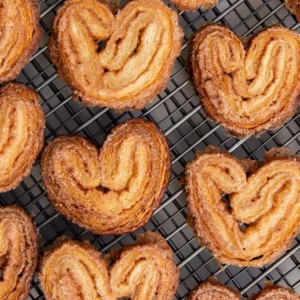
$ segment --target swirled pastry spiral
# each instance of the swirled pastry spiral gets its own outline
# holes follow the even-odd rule
[[[192,227],[201,245],[208,247],[213,253],[219,262],[241,266],[254,266],[259,267],[272,262],[290,247],[293,238],[299,232],[300,224],[300,161],[299,156],[288,156],[283,154],[284,150],[275,148],[265,155],[265,163],[260,166],[252,166],[251,175],[247,177],[245,168],[251,166],[251,160],[239,161],[229,154],[210,148],[203,153],[198,154],[194,160],[187,165],[185,176],[186,184],[186,190],[189,212],[189,223]],[[229,194],[230,209],[222,197],[222,193]],[[242,222],[248,227],[244,230],[240,229],[238,222]]]
[[[239,292],[232,289],[222,284],[214,277],[212,277],[207,280],[194,288],[192,292],[188,296],[187,300],[240,300],[241,296]]]
[[[170,2],[174,4],[179,10],[184,11],[194,11],[198,9],[199,8],[211,8],[217,4],[218,2],[218,0],[170,0]]]
[[[167,142],[162,132],[151,122],[140,119],[132,119],[116,127],[107,138],[100,151],[88,140],[79,136],[63,136],[59,137],[49,144],[43,155],[41,163],[41,170],[44,186],[54,207],[62,214],[75,223],[97,234],[118,234],[131,232],[141,227],[149,221],[153,213],[160,204],[169,181],[170,173],[170,156]]]
[[[191,41],[191,52],[187,63],[192,81],[197,91],[201,96],[201,101],[208,117],[225,127],[231,134],[240,137],[246,137],[253,134],[259,134],[265,131],[280,126],[295,113],[299,103],[300,77],[300,39],[297,33],[277,25],[266,28],[251,38],[247,46],[243,44],[242,40],[227,27],[219,25],[205,25],[193,37]]]
[[[49,251],[45,255],[42,259],[39,276],[40,282],[47,300],[59,300],[70,299],[74,300],[95,299],[117,300],[123,297],[129,297],[133,300],[171,300],[174,295],[178,285],[179,274],[179,270],[173,262],[173,252],[164,239],[158,234],[149,231],[144,235],[140,235],[134,245],[128,246],[114,254],[114,262],[108,271],[108,258],[100,258],[101,253],[97,251],[87,242],[77,243],[79,242],[61,240]]]
[[[0,71],[0,83],[7,82],[15,79],[32,55],[38,48],[38,43],[42,36],[42,29],[38,24],[40,16],[39,15],[39,4],[37,0],[1,0],[0,11]]]
[[[178,15],[164,4],[161,0],[137,0],[131,1],[114,17],[108,7],[99,0],[67,0],[58,13],[53,26],[53,32],[49,44],[49,48],[52,60],[56,66],[60,77],[64,79],[73,91],[75,98],[81,97],[84,104],[109,107],[117,110],[136,109],[141,109],[155,97],[159,92],[163,90],[170,76],[171,70],[176,58],[180,54],[183,32],[178,23]],[[105,48],[100,51],[96,40],[107,41]]]
[[[300,1],[298,0],[284,0],[284,2],[286,9],[296,16],[298,23],[300,20]]]
[[[11,83],[0,89],[0,192],[4,192],[15,188],[21,181],[25,177],[31,172],[32,167],[44,144],[44,139],[45,117],[42,109],[40,105],[38,94],[33,90],[21,84]]]
[[[271,285],[262,290],[256,295],[250,300],[272,300],[276,299],[285,300],[299,300],[298,294],[290,289],[278,286],[275,286]]]
[[[0,267],[2,274],[0,284],[0,299],[5,300],[25,300],[29,294],[31,285],[34,275],[38,260],[38,252],[37,239],[38,239],[35,227],[32,222],[31,218],[19,207],[15,206],[0,207]]]

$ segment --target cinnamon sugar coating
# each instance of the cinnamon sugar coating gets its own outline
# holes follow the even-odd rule
[[[38,48],[38,43],[42,37],[43,31],[39,24],[40,15],[39,10],[39,2],[36,0],[1,0],[0,11],[0,33],[1,31],[0,40],[0,83],[11,81],[17,77],[21,70],[26,64]]]
[[[134,231],[147,223],[156,209],[160,204],[169,183],[171,158],[166,138],[154,123],[140,119],[131,119],[113,129],[106,139],[100,151],[91,141],[79,136],[60,136],[50,143],[43,154],[41,165],[41,172],[44,186],[51,202],[57,211],[75,223],[97,234],[120,234]]]
[[[89,298],[90,299],[97,299],[116,300],[126,296],[133,300],[171,300],[175,294],[178,285],[179,271],[173,261],[173,252],[166,242],[159,234],[148,231],[144,235],[140,235],[135,243],[117,251],[118,255],[114,259],[109,268],[110,255],[106,257],[102,258],[100,253],[87,242],[80,243],[73,241],[61,240],[48,251],[42,259],[40,268],[39,279],[47,300],[73,299],[78,300]]]
[[[268,27],[254,35],[246,45],[241,39],[225,26],[209,24],[200,28],[190,41],[190,56],[187,64],[192,82],[196,90],[201,97],[201,102],[209,118],[222,125],[232,135],[239,137],[245,137],[255,134],[260,134],[267,130],[279,127],[288,119],[294,115],[299,104],[300,80],[300,39],[298,34],[283,27],[276,25]]]
[[[183,31],[178,22],[178,15],[160,0],[135,0],[130,2],[114,16],[109,7],[99,0],[67,0],[59,10],[53,25],[53,32],[49,42],[49,49],[52,60],[56,66],[59,75],[73,91],[74,100],[81,96],[84,105],[95,105],[108,107],[120,111],[136,109],[141,109],[147,104],[151,102],[156,95],[164,89],[170,76],[176,57],[180,55]],[[100,50],[96,40],[107,41],[105,47]]]
[[[30,173],[35,162],[44,144],[44,139],[45,117],[42,109],[40,105],[38,94],[33,90],[21,84],[16,83],[12,83],[0,88],[0,178],[0,193],[8,191],[14,188]]]
[[[243,162],[238,160],[233,156],[225,152],[221,152],[213,148],[209,148],[204,152],[198,153],[195,159],[187,165],[185,176],[186,184],[185,184],[189,213],[188,223],[193,229],[200,244],[209,248],[220,263],[241,266],[248,266],[261,267],[266,264],[271,263],[290,247],[292,240],[300,231],[300,200],[299,196],[300,188],[300,163],[299,156],[291,155],[291,151],[284,151],[284,149],[273,149],[265,155],[265,162],[258,169],[256,165],[247,177]],[[230,209],[222,198],[223,193],[229,195]],[[248,227],[242,231],[239,226],[240,221]],[[248,160],[245,167],[249,167]]]
[[[28,297],[38,261],[38,255],[37,236],[36,229],[30,217],[19,207],[12,205],[5,207],[0,207],[0,267],[2,272],[0,288],[0,299],[19,300],[24,300]]]

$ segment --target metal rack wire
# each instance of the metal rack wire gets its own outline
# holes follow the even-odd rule
[[[127,243],[133,242],[137,235],[147,229],[158,231],[167,239],[175,254],[175,261],[181,272],[179,288],[174,299],[183,299],[194,286],[212,275],[217,275],[220,281],[241,291],[245,297],[261,289],[265,280],[272,280],[276,283],[292,287],[300,296],[300,238],[295,239],[290,250],[273,264],[260,269],[229,266],[220,268],[207,249],[200,247],[186,223],[186,203],[182,187],[178,182],[187,162],[193,158],[195,150],[204,149],[208,144],[217,145],[240,158],[250,157],[261,161],[264,152],[275,146],[286,146],[298,152],[300,151],[300,125],[299,114],[295,115],[285,126],[275,131],[270,131],[259,137],[241,140],[225,136],[222,127],[207,119],[192,88],[188,85],[188,76],[184,66],[187,55],[187,42],[192,33],[204,22],[209,21],[225,24],[241,35],[247,36],[272,23],[279,23],[286,27],[300,32],[300,26],[295,19],[285,8],[282,0],[220,0],[218,5],[211,10],[188,13],[179,12],[181,24],[185,33],[181,56],[177,60],[170,80],[165,91],[159,94],[151,104],[141,111],[129,112],[119,114],[105,108],[85,107],[71,99],[71,92],[58,77],[49,57],[47,46],[52,21],[63,0],[40,0],[41,8],[41,24],[45,31],[39,50],[23,70],[17,80],[38,90],[47,119],[45,137],[47,143],[60,134],[79,134],[89,138],[100,147],[110,129],[126,119],[134,117],[144,117],[157,123],[167,136],[172,154],[172,176],[168,190],[161,206],[155,213],[150,223],[142,229],[134,233],[121,236],[97,236],[71,223],[61,216],[57,214],[47,199],[40,179],[39,162],[35,165],[32,174],[23,181],[20,186],[11,192],[0,195],[0,205],[17,203],[34,215],[34,219],[39,230],[40,239],[44,249],[52,244],[58,236],[65,235],[78,240],[88,240],[98,249],[103,252],[120,247]],[[35,278],[29,299],[43,299],[43,295],[37,279]]]

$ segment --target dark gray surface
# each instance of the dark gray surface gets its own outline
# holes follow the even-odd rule
[[[168,241],[175,253],[175,261],[181,272],[180,284],[175,299],[183,299],[194,286],[213,274],[217,275],[220,281],[239,290],[246,296],[261,289],[265,280],[272,280],[283,285],[290,286],[300,294],[300,242],[297,238],[290,249],[283,257],[272,265],[260,269],[229,266],[222,271],[207,249],[201,248],[196,241],[191,230],[186,223],[186,202],[182,187],[178,182],[187,162],[193,158],[195,150],[204,149],[208,144],[218,145],[240,158],[250,157],[261,161],[264,152],[275,146],[286,146],[296,151],[300,151],[300,121],[297,115],[281,129],[263,134],[261,137],[238,141],[237,139],[224,136],[223,130],[213,122],[206,119],[197,97],[188,83],[188,76],[184,66],[188,51],[186,42],[193,32],[204,22],[211,21],[228,25],[238,34],[249,35],[270,24],[277,23],[300,32],[299,25],[294,17],[287,12],[282,1],[276,0],[222,1],[211,10],[192,13],[181,13],[180,23],[184,28],[185,35],[181,57],[178,58],[166,90],[159,95],[147,108],[141,111],[119,114],[107,109],[85,107],[71,99],[71,92],[58,77],[49,58],[49,53],[46,47],[50,32],[50,26],[57,10],[64,0],[40,0],[42,17],[41,24],[45,30],[45,35],[40,45],[40,49],[24,69],[18,80],[36,89],[39,93],[47,119],[46,140],[48,142],[60,134],[78,134],[88,137],[100,147],[108,131],[120,122],[133,117],[144,117],[157,123],[166,134],[171,148],[173,160],[171,181],[162,205],[157,211],[149,224],[137,232],[119,237],[109,236],[96,236],[74,225],[61,216],[57,214],[47,199],[40,180],[39,163],[35,166],[31,175],[23,181],[21,185],[13,191],[0,195],[0,205],[17,203],[35,215],[34,219],[39,230],[41,243],[45,249],[54,242],[58,236],[65,235],[78,240],[88,240],[98,249],[103,252],[133,242],[137,235],[147,229],[155,230],[161,233]],[[37,280],[36,279],[29,299],[44,299]]]

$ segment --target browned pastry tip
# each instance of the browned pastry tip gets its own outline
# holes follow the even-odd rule
[[[2,274],[0,289],[0,299],[19,300],[25,300],[29,294],[31,285],[37,265],[38,257],[38,250],[36,229],[30,217],[26,214],[24,210],[19,207],[11,205],[13,206],[0,207],[0,267]]]
[[[38,43],[42,37],[43,31],[39,25],[40,14],[39,13],[39,2],[36,0],[1,0],[0,11],[0,33],[1,31],[0,40],[0,83],[7,82],[15,79],[34,53],[38,48]]]
[[[218,0],[170,0],[170,2],[174,4],[179,10],[184,11],[194,11],[198,9],[199,8],[211,8],[217,4],[218,2]]]
[[[275,299],[282,300],[299,300],[299,298],[298,294],[294,291],[288,288],[286,288],[279,286],[272,286],[274,285],[266,287],[257,294],[250,299],[253,300],[277,300]]]
[[[178,285],[179,273],[178,269],[172,260],[173,256],[173,252],[166,242],[159,234],[147,231],[145,235],[139,236],[136,243],[119,250],[119,256],[108,269],[107,258],[100,258],[101,254],[96,250],[87,242],[80,243],[66,240],[61,240],[53,247],[48,251],[42,259],[40,267],[39,278],[44,293],[47,300],[59,300],[70,299],[74,300],[93,299],[99,299],[116,300],[126,296],[133,300],[171,300],[174,295]]]
[[[300,78],[300,39],[297,33],[277,25],[268,27],[253,36],[246,46],[228,27],[214,24],[209,24],[201,27],[191,40],[190,47],[190,55],[187,64],[192,82],[196,90],[201,97],[201,101],[208,117],[219,123],[233,135],[239,137],[245,137],[279,127],[288,119],[294,115],[299,104]]]
[[[300,231],[300,158],[284,148],[275,148],[265,155],[265,163],[259,166],[246,163],[246,169],[243,162],[228,153],[212,150],[201,153],[191,162],[187,165],[185,175],[185,184],[189,213],[188,223],[193,229],[200,244],[209,248],[220,263],[231,264],[239,266],[249,266],[260,267],[266,264],[271,263],[290,247],[292,240]],[[230,209],[222,197],[223,193],[229,195]],[[240,223],[245,224],[247,229],[242,230],[239,226]],[[251,169],[248,178],[246,172],[250,165]]]
[[[21,84],[12,83],[0,88],[0,193],[13,189],[31,172],[33,165],[43,146],[44,142],[45,117],[42,109],[40,105],[38,94],[33,90]]]
[[[79,225],[97,234],[120,234],[134,231],[147,223],[160,204],[169,183],[171,161],[168,144],[164,135],[154,123],[140,119],[131,119],[114,128],[107,137],[100,151],[91,141],[79,136],[60,136],[50,143],[45,149],[41,162],[41,171],[42,179],[50,200],[58,212]]]
[[[286,9],[296,16],[298,23],[300,20],[300,1],[298,0],[284,0],[284,2]]]
[[[170,77],[172,67],[181,50],[183,31],[178,22],[178,15],[160,0],[137,0],[129,1],[125,7],[114,16],[108,7],[101,0],[67,0],[64,5],[60,8],[54,21],[52,34],[48,45],[52,61],[56,66],[59,75],[73,91],[74,99],[81,97],[84,105],[95,105],[109,107],[119,111],[141,109],[147,104],[151,102],[156,95],[164,89]],[[96,40],[107,41],[105,47],[100,50]]]
[[[232,289],[220,283],[215,277],[212,277],[207,280],[194,288],[190,294],[188,296],[187,300],[240,300],[241,296],[239,292]]]

